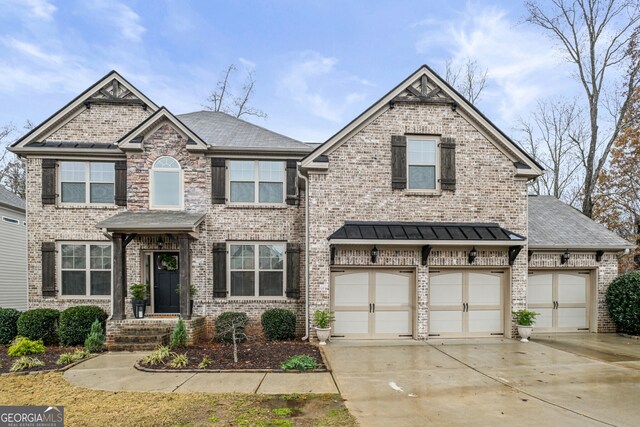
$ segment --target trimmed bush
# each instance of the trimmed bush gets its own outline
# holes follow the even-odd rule
[[[238,343],[246,340],[246,326],[249,321],[247,315],[241,312],[225,312],[216,317],[215,328],[215,339],[219,341],[229,343],[233,342],[233,334],[230,325],[235,324]]]
[[[91,353],[96,353],[104,351],[105,347],[106,338],[104,332],[102,323],[97,319],[92,323],[90,332],[84,343],[86,350]]]
[[[20,313],[18,310],[11,308],[0,308],[0,345],[6,345],[10,343],[17,335],[17,323]]]
[[[261,322],[266,338],[272,340],[287,340],[295,338],[296,320],[295,314],[291,311],[285,309],[275,308],[264,311],[261,317]]]
[[[91,327],[94,321],[98,320],[103,327],[107,317],[107,315],[102,308],[95,306],[76,306],[65,309],[60,315],[59,328],[58,332],[61,345],[66,346],[83,345],[91,331]]]
[[[18,335],[34,340],[42,339],[45,345],[50,345],[58,342],[58,326],[60,314],[58,310],[46,308],[38,308],[23,312],[20,316],[17,323],[18,329]]]
[[[636,335],[640,335],[640,269],[618,277],[612,281],[606,293],[606,301],[609,313],[619,332],[623,332]]]
[[[11,357],[16,357],[29,355],[34,354],[41,354],[45,352],[45,347],[42,340],[31,340],[27,338],[18,336],[15,340],[9,348],[8,347],[7,354]]]
[[[186,346],[188,340],[188,336],[185,324],[182,318],[179,318],[178,322],[177,322],[171,335],[170,343],[172,348],[182,348]]]

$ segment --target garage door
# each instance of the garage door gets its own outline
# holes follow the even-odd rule
[[[503,305],[504,296],[503,271],[443,271],[434,270],[430,271],[429,290],[429,336],[436,337],[460,337],[493,336],[503,335],[504,322]]]
[[[332,309],[335,314],[335,321],[333,326],[332,335],[336,337],[353,338],[411,338],[413,333],[413,306],[413,270],[347,270],[332,272],[332,287],[331,291]]]
[[[547,331],[556,332],[589,331],[589,294],[590,272],[550,271],[536,271],[529,273],[527,292],[527,303],[530,310],[540,313],[536,320],[534,331],[541,332]]]

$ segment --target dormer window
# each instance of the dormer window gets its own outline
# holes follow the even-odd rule
[[[183,203],[183,179],[182,170],[179,163],[172,157],[165,156],[157,159],[153,164],[151,174],[150,203],[150,207],[156,209],[182,209]]]

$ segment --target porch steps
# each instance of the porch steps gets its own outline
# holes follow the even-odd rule
[[[146,324],[137,324],[135,325],[126,325],[121,328],[108,339],[108,351],[150,351],[155,349],[161,345],[168,345],[173,325]]]

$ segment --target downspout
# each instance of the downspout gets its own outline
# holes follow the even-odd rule
[[[309,274],[309,244],[310,240],[309,235],[309,182],[308,178],[301,174],[299,168],[297,168],[297,176],[305,182],[305,335],[301,338],[304,341],[309,339]]]

